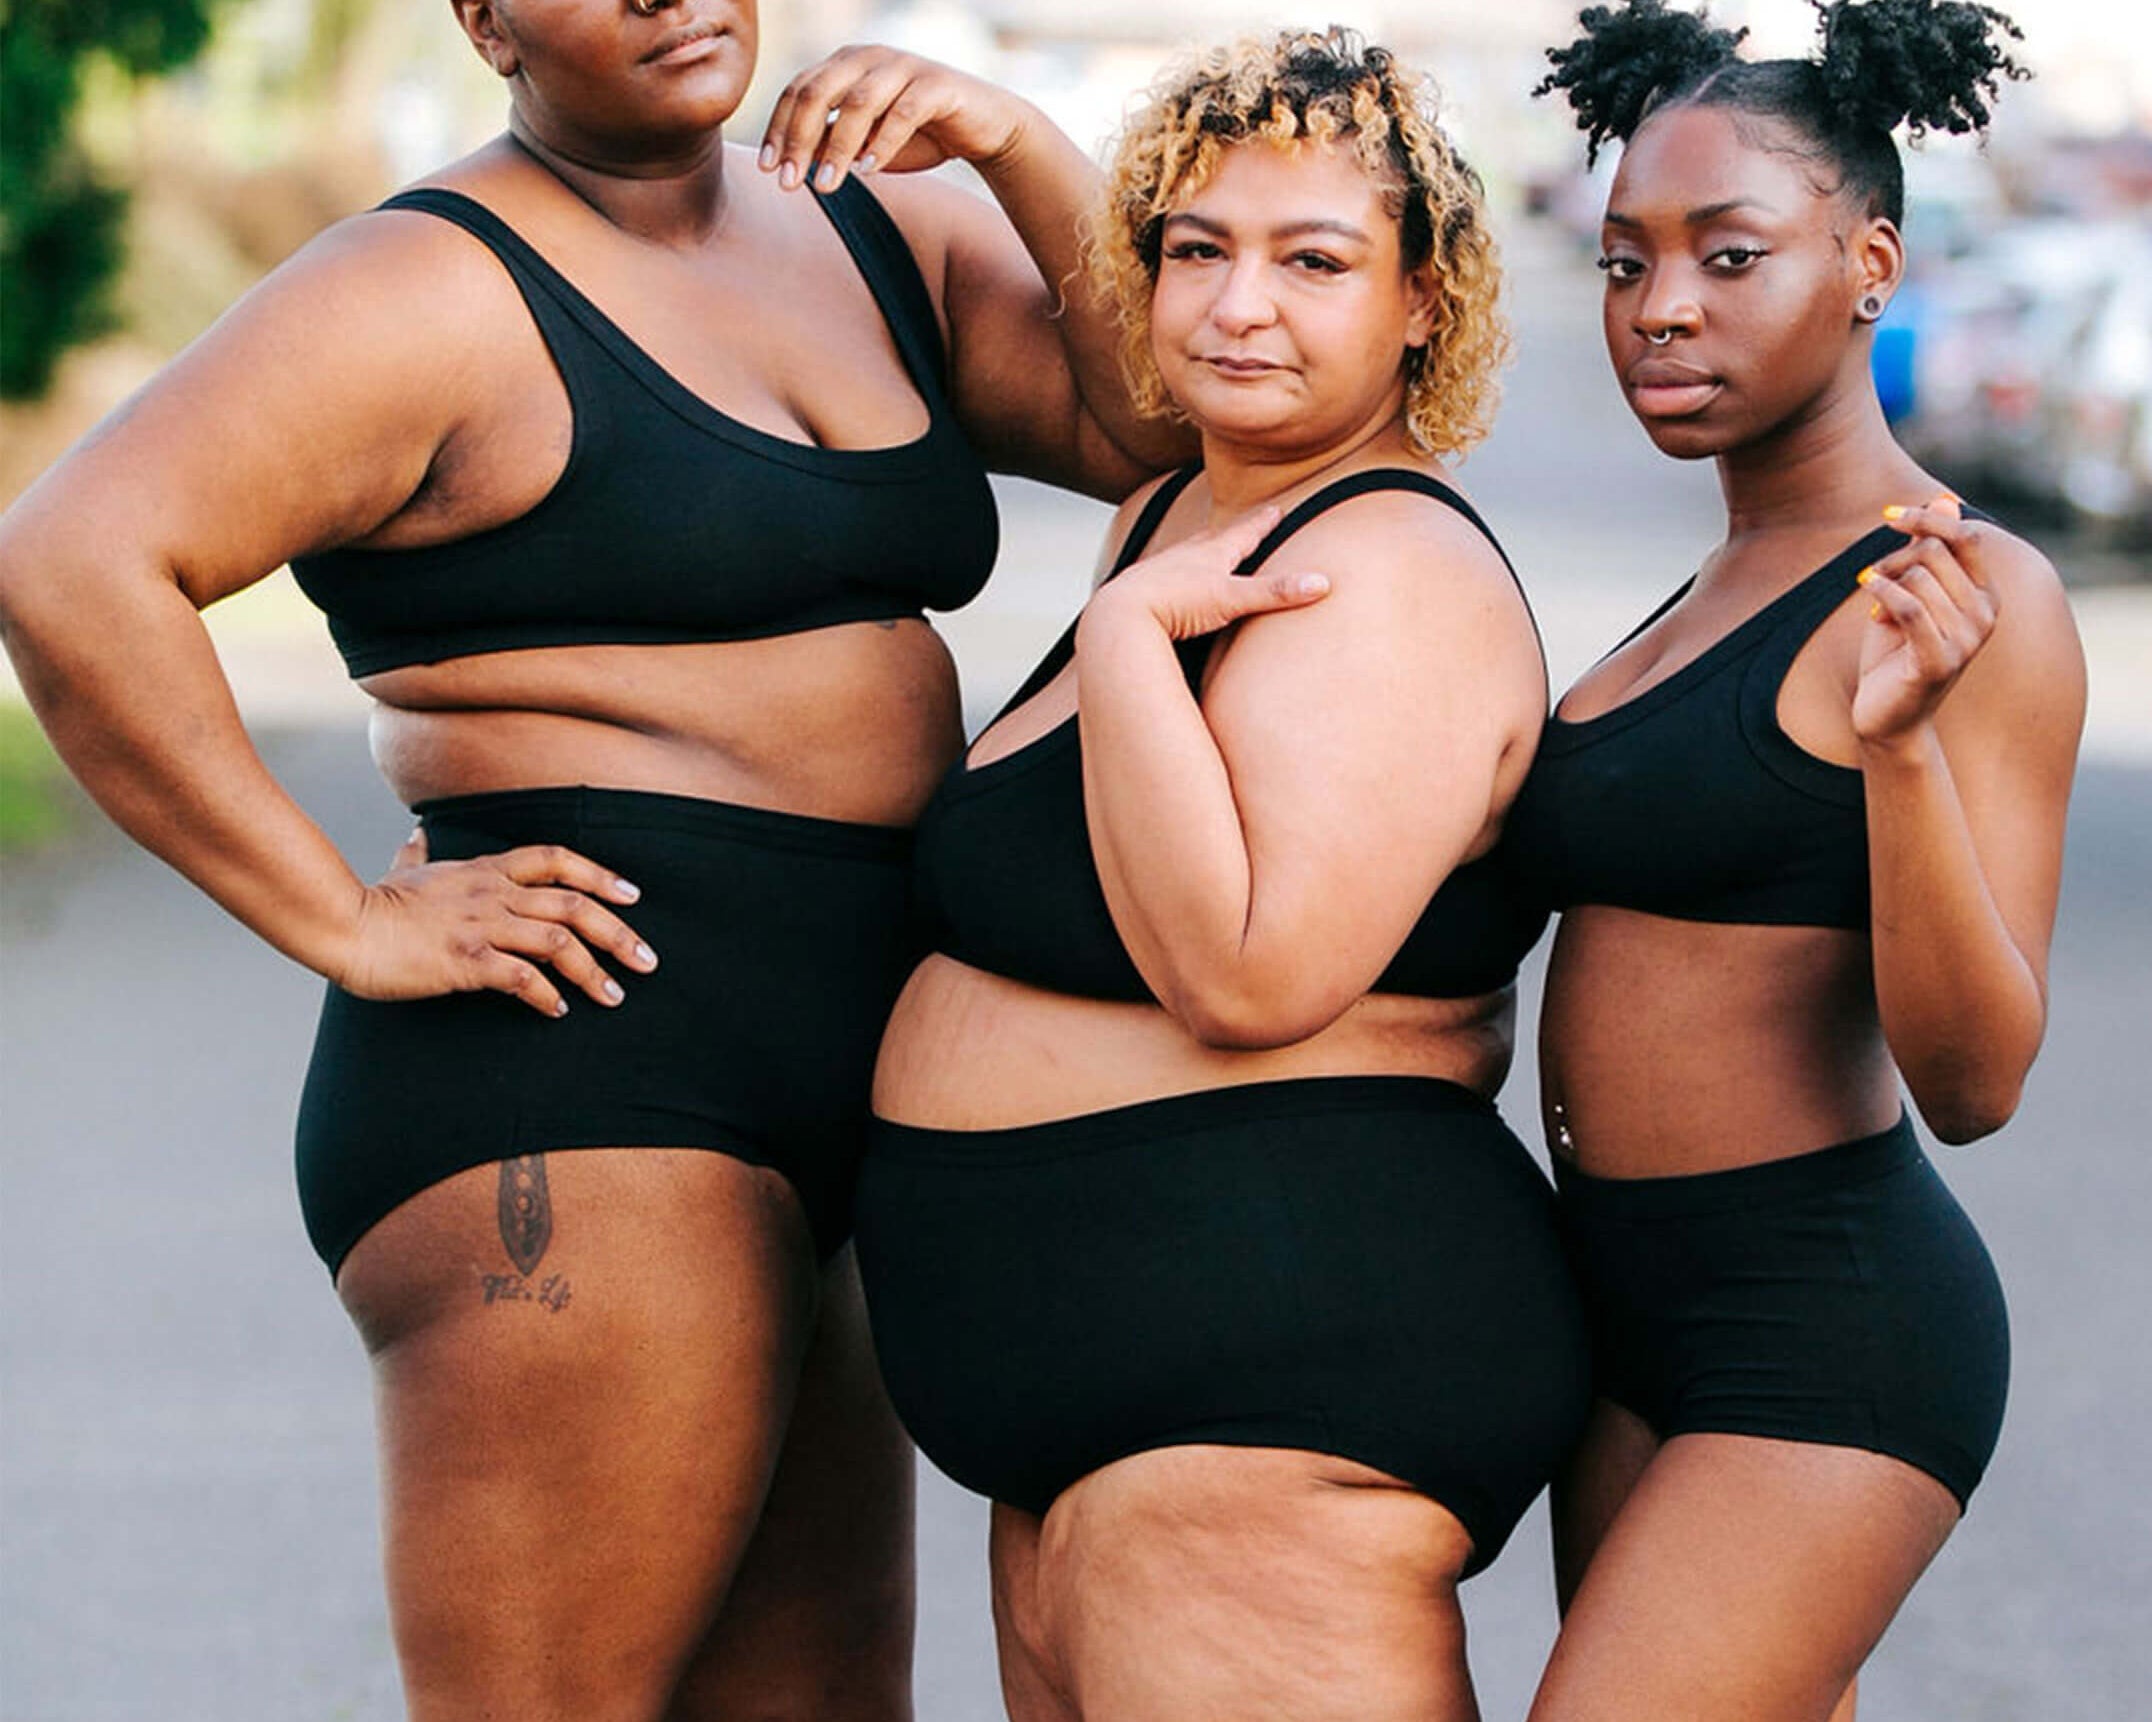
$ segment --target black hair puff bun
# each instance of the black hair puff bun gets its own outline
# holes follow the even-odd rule
[[[2002,78],[2021,79],[2030,75],[2010,57],[2001,42],[2022,40],[2022,31],[2003,13],[1987,5],[1947,0],[1811,0],[1821,17],[1822,43],[1818,64],[1827,96],[1851,123],[1887,132],[1904,122],[1914,137],[1931,128],[1953,133],[1984,130]]]
[[[1632,0],[1624,7],[1590,6],[1578,18],[1585,33],[1568,47],[1546,50],[1554,69],[1531,93],[1565,92],[1580,127],[1587,133],[1587,162],[1592,162],[1605,139],[1628,140],[1658,97],[1693,86],[1711,72],[1735,59],[1735,50],[1748,31],[1711,28],[1705,15],[1668,9],[1662,0]]]

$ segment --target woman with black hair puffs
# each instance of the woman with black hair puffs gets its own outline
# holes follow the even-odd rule
[[[1745,63],[1735,34],[1644,0],[1583,13],[1584,37],[1550,56],[1591,143],[1626,140],[1603,227],[1606,341],[1624,393],[1656,445],[1676,458],[1717,461],[1728,532],[1695,577],[1562,699],[1510,824],[1513,852],[1562,914],[1541,1023],[1544,1106],[1568,1241],[1594,1327],[1598,1406],[1557,1497],[1556,1552],[1566,1620],[1533,1712],[1534,1722],[1780,1722],[1850,1716],[1860,1664],[1963,1511],[1999,1433],[2009,1360],[2003,1296],[1982,1243],[1915,1143],[1899,1084],[1939,1138],[1965,1143],[2008,1120],[2045,1028],[2045,978],[2085,676],[2058,578],[2037,551],[1953,498],[1893,442],[1869,376],[1872,329],[1902,277],[1902,178],[1892,128],[1981,128],[2017,31],[1989,7],[1902,0],[1828,6],[1817,59]]]

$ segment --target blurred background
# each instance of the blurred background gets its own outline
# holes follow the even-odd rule
[[[124,842],[63,782],[3,671],[0,679],[0,1716],[19,1722],[200,1715],[385,1720],[399,1714],[375,1560],[367,1370],[298,1228],[288,1142],[318,987]],[[2054,969],[2051,1041],[2019,1119],[2001,1140],[1943,1162],[2005,1271],[2019,1344],[2011,1422],[1985,1494],[1875,1658],[1861,1714],[1871,1722],[2075,1722],[2140,1715],[2152,1668],[2140,1620],[2152,1569],[2142,1432],[2152,1413],[2137,1314],[2152,1301],[2152,1172],[2141,1153],[2152,951],[2139,901],[2152,870],[2152,37],[2140,0],[2019,0],[2031,81],[2005,90],[1987,146],[1941,138],[1908,155],[1914,271],[1877,341],[1877,377],[1903,438],[1938,474],[2047,548],[2071,588],[2092,669],[2092,701]],[[506,98],[437,0],[0,0],[0,506],[310,234],[500,129]],[[1352,22],[1438,75],[1451,128],[1487,180],[1508,263],[1519,350],[1496,433],[1462,470],[1533,591],[1560,686],[1693,568],[1723,524],[1712,471],[1659,459],[1620,404],[1600,350],[1593,254],[1608,164],[1588,176],[1566,110],[1524,97],[1575,16],[1560,0],[1408,0],[1298,12],[1231,1],[764,0],[762,71],[733,135],[749,142],[786,77],[842,40],[891,40],[1021,88],[1084,144],[1103,143],[1131,97],[1178,47],[1279,23]],[[407,822],[367,762],[364,713],[315,617],[282,573],[208,613],[212,632],[264,754],[365,873],[380,870]],[[1004,553],[988,595],[947,623],[976,723],[1079,605],[1106,510],[1023,482],[1002,482]],[[979,1504],[923,1474],[921,1717],[966,1722],[996,1717]],[[1555,1625],[1537,1517],[1467,1596],[1487,1716],[1520,1717]],[[1806,52],[1813,16],[1799,0],[1721,0],[1713,17],[1752,27],[1756,52]],[[1529,1117],[1535,1070],[1526,1046],[1504,1105]]]

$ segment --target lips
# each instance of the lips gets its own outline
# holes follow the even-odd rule
[[[1723,384],[1712,373],[1684,362],[1662,357],[1644,357],[1630,367],[1624,380],[1635,411],[1646,417],[1684,417],[1702,410],[1716,396]]]
[[[707,20],[699,20],[670,29],[649,49],[640,56],[640,64],[677,63],[701,58],[710,50],[704,45],[714,42],[722,33],[720,26]]]
[[[1286,369],[1283,365],[1250,355],[1215,354],[1202,356],[1201,362],[1230,378],[1253,379],[1278,373]]]

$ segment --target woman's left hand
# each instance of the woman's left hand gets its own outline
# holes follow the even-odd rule
[[[1032,109],[1028,103],[993,84],[924,58],[883,45],[845,46],[795,77],[783,91],[769,119],[760,155],[762,170],[776,172],[787,190],[808,182],[824,192],[834,189],[847,170],[908,172],[930,168],[952,158],[984,163],[1017,147]]]
[[[1961,518],[1957,498],[1946,493],[1927,505],[1886,509],[1886,521],[1912,541],[1879,560],[1857,578],[1873,600],[1869,625],[1864,633],[1851,717],[1855,733],[1863,743],[1888,745],[1908,737],[1930,722],[1966,667],[1983,648],[1995,627],[1999,607],[1983,566],[1994,529]]]

